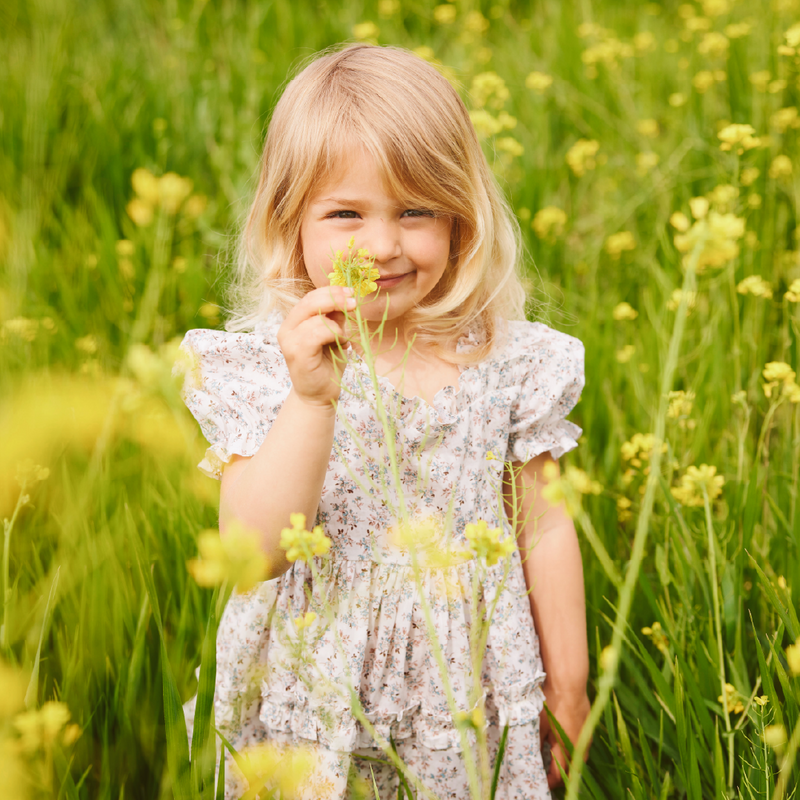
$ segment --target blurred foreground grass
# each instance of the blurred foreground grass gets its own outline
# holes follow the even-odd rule
[[[215,525],[217,486],[194,470],[204,446],[170,376],[176,340],[187,328],[221,325],[229,246],[247,202],[268,115],[289,70],[318,49],[358,37],[418,49],[461,86],[491,159],[521,220],[529,252],[532,315],[585,340],[588,384],[573,418],[585,428],[583,445],[570,459],[604,487],[580,500],[580,473],[564,480],[587,544],[584,552],[593,670],[609,691],[585,773],[587,797],[779,797],[796,786],[800,654],[790,647],[800,636],[797,490],[800,465],[800,393],[796,381],[800,264],[797,219],[800,2],[708,0],[700,3],[455,3],[123,2],[7,1],[0,13],[0,351],[0,512],[7,520],[4,539],[0,797],[171,797],[173,787],[166,768],[162,673],[166,654],[182,697],[189,697],[212,596],[188,579],[185,562],[196,555],[197,531]],[[677,315],[687,314],[672,382],[661,386]],[[141,570],[151,573],[164,625],[166,649],[161,648]],[[608,649],[624,578],[630,578],[632,608],[617,625],[618,648]],[[681,294],[686,260],[695,256],[698,283]],[[638,518],[641,570],[628,572]],[[664,448],[653,440],[661,404]],[[648,475],[655,449],[661,469]]]

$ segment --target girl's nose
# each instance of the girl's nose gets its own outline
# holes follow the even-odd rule
[[[399,256],[402,251],[400,237],[400,225],[388,220],[377,220],[370,228],[366,246],[377,262],[385,263]]]

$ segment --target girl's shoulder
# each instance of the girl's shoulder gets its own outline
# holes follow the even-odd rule
[[[577,338],[556,330],[540,322],[520,321],[513,320],[504,323],[504,328],[498,337],[498,342],[488,360],[493,365],[514,369],[527,370],[534,368],[538,371],[561,373],[565,371],[583,373],[584,351],[583,343]]]

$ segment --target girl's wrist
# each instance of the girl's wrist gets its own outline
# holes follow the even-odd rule
[[[317,419],[328,421],[335,420],[336,414],[336,408],[333,402],[322,402],[309,399],[303,397],[293,388],[287,399],[287,403],[293,401],[298,409],[302,409],[303,413]]]

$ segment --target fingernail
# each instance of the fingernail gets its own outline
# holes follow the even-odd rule
[[[346,295],[351,296],[353,296],[355,292],[355,289],[351,287],[344,287],[344,291]]]
[[[346,302],[346,307],[349,309],[353,309],[357,306],[357,302],[355,298],[349,298]]]

